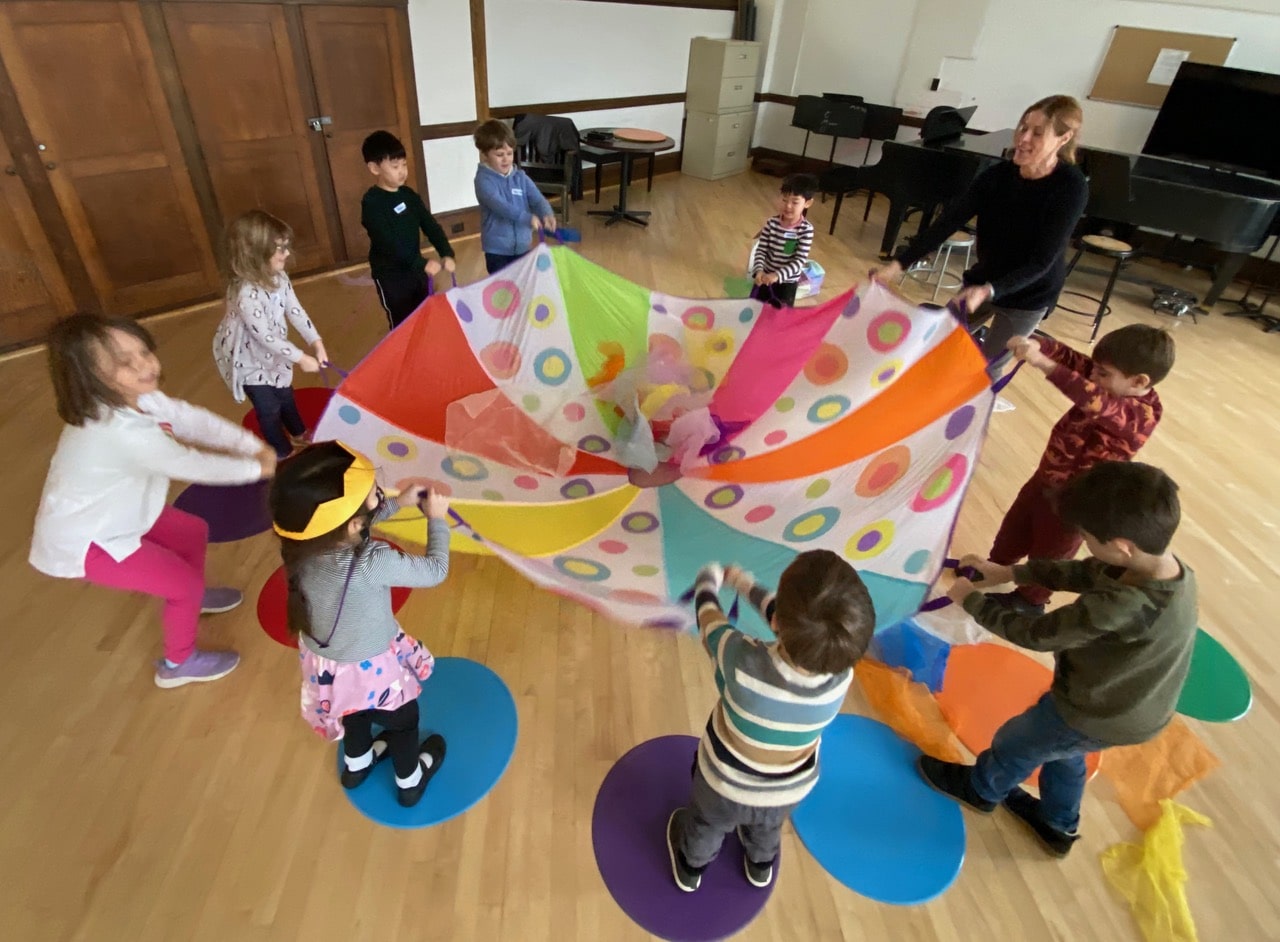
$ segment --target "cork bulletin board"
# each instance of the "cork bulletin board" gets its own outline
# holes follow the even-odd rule
[[[1173,77],[1182,60],[1213,65],[1224,65],[1236,38],[1146,29],[1117,25],[1112,32],[1110,44],[1089,95],[1089,99],[1137,105],[1158,109],[1162,104]]]

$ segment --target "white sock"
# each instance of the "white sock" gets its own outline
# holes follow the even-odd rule
[[[366,753],[360,756],[354,757],[344,754],[344,761],[347,770],[353,772],[361,771],[372,766],[374,759],[374,751],[371,747]]]
[[[420,783],[423,776],[423,767],[420,761],[412,774],[406,778],[396,777],[396,783],[399,788],[404,789],[411,788]]]
[[[179,662],[174,662],[166,658],[164,660],[165,665],[170,669],[173,669],[179,666]]]

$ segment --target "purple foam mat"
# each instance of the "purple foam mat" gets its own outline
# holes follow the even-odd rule
[[[211,543],[231,542],[247,538],[269,530],[271,522],[267,499],[269,482],[265,480],[245,485],[223,486],[192,484],[180,493],[174,502],[176,508],[200,517],[208,523],[210,532],[209,539]]]
[[[699,740],[691,736],[671,735],[642,742],[623,756],[607,774],[597,795],[592,818],[592,836],[597,866],[610,893],[623,911],[644,930],[671,942],[710,942],[738,933],[760,913],[777,882],[779,869],[776,864],[774,882],[767,888],[753,887],[743,872],[743,851],[735,833],[728,836],[718,857],[705,870],[700,888],[692,893],[683,892],[674,883],[665,837],[668,818],[673,810],[688,803],[692,788],[691,767]]]

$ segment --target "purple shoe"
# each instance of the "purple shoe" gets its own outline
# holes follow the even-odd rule
[[[239,606],[243,600],[243,593],[233,588],[223,587],[208,587],[204,590],[201,607],[201,614],[213,614],[227,612]]]
[[[162,660],[158,662],[154,680],[156,686],[166,689],[178,687],[191,683],[214,681],[225,676],[234,670],[239,662],[239,655],[231,651],[203,651],[197,650],[181,664],[171,668]]]

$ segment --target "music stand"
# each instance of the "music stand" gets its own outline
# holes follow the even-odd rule
[[[834,165],[834,153],[839,137],[857,138],[862,136],[867,117],[867,109],[860,105],[837,101],[824,97],[804,95],[798,97],[793,113],[792,125],[804,129],[806,133],[801,159],[807,157],[807,144],[811,132],[833,137],[828,165]]]

